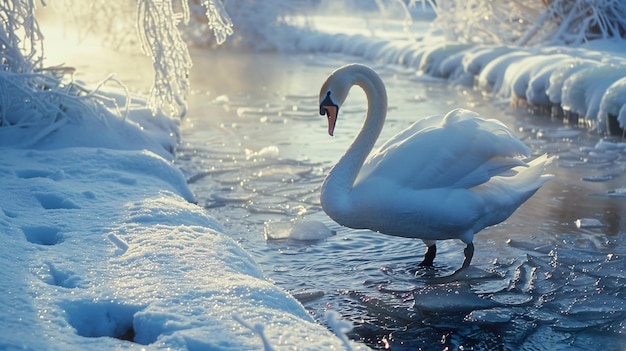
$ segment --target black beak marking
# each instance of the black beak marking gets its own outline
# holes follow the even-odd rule
[[[333,102],[330,96],[332,92],[328,91],[324,100],[321,102],[320,107],[320,115],[327,115],[328,113],[326,106],[331,106],[335,108],[338,114],[338,109],[339,109],[338,105]]]

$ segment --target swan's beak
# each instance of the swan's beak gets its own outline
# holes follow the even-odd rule
[[[323,106],[322,108],[324,109],[325,113],[320,113],[323,114],[321,115],[326,114],[328,119],[328,132],[330,136],[333,136],[335,126],[337,118],[337,114],[338,110],[336,106]]]
[[[330,136],[334,136],[333,135],[338,113],[339,106],[333,102],[330,96],[330,92],[328,92],[326,97],[320,105],[320,115],[326,115],[328,119],[328,132]]]

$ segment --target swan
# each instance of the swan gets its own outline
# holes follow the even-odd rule
[[[329,75],[320,90],[320,114],[327,117],[329,135],[333,137],[340,107],[345,101],[352,86],[359,86],[364,90],[367,101],[367,113],[362,128],[343,156],[330,170],[322,184],[320,199],[323,210],[329,217],[342,226],[357,229],[368,229],[388,235],[420,239],[428,246],[421,266],[432,266],[436,255],[436,240],[459,239],[466,244],[463,263],[459,271],[469,266],[474,253],[473,236],[484,228],[504,221],[554,175],[542,174],[553,158],[545,154],[528,163],[522,160],[530,155],[530,149],[522,142],[502,123],[494,119],[483,119],[477,113],[457,108],[445,114],[421,119],[391,138],[376,150],[372,151],[384,124],[387,110],[387,95],[383,81],[371,68],[360,64],[348,64],[337,69]]]

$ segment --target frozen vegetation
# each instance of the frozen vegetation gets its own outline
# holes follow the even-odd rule
[[[407,40],[401,37],[372,37],[364,27],[360,33],[337,32],[336,28],[328,25],[328,14],[322,13],[313,20],[309,19],[309,28],[318,29],[311,34],[301,37],[292,44],[299,50],[317,52],[336,52],[363,57],[378,63],[398,64],[414,69],[417,76],[429,76],[448,80],[452,83],[474,87],[497,99],[508,99],[513,105],[546,111],[567,122],[586,126],[601,133],[621,134],[626,126],[626,109],[623,98],[626,94],[626,48],[623,36],[626,26],[626,4],[615,1],[600,1],[593,4],[583,1],[553,1],[547,7],[540,2],[530,2],[528,6],[518,2],[498,1],[491,2],[475,1],[440,1],[433,7],[438,17],[432,23],[428,34],[418,40]],[[341,17],[335,17],[332,22],[343,21]]]
[[[626,126],[626,47],[623,40],[626,5],[619,1],[581,1],[515,2],[514,12],[506,10],[509,2],[452,1],[424,2],[373,1],[364,7],[378,15],[395,8],[399,17],[381,27],[375,19],[358,28],[360,21],[341,16],[335,1],[226,1],[210,0],[183,2],[140,0],[133,12],[140,25],[136,42],[153,61],[155,82],[148,97],[134,96],[114,75],[90,84],[74,81],[72,67],[44,65],[44,40],[34,15],[35,0],[12,0],[0,5],[0,157],[0,235],[4,252],[2,257],[0,349],[193,349],[297,349],[326,350],[363,347],[345,340],[346,324],[330,313],[328,318],[336,333],[314,322],[298,301],[266,280],[258,265],[237,243],[222,234],[217,220],[208,217],[195,202],[182,174],[171,163],[179,138],[178,117],[185,114],[191,60],[183,38],[206,46],[207,32],[214,35],[211,43],[221,43],[235,31],[227,45],[261,50],[339,52],[415,69],[416,77],[431,76],[478,88],[491,96],[552,114],[604,133],[621,133]],[[114,34],[134,27],[127,21],[116,22],[128,6],[97,1],[88,6],[74,1],[72,14],[80,22],[82,14],[105,9],[94,24],[96,31],[106,31],[111,41],[120,44]],[[437,17],[427,36],[406,31],[427,29],[409,19],[433,10]],[[320,230],[307,226],[314,235]]]

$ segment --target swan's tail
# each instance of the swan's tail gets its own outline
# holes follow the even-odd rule
[[[542,174],[550,163],[554,160],[554,156],[550,157],[546,154],[538,157],[534,160],[528,163],[528,167],[516,167],[514,170],[519,172],[514,176],[509,178],[510,184],[516,188],[519,192],[531,192],[530,196],[546,182],[555,176],[552,174]]]
[[[476,189],[481,193],[486,205],[486,209],[491,215],[491,220],[485,225],[491,225],[499,223],[507,218],[522,204],[527,200],[545,183],[555,176],[551,174],[544,174],[546,167],[555,159],[545,154],[528,163],[528,167],[517,167],[513,169],[517,173],[511,176],[498,176],[494,177],[488,182]]]

